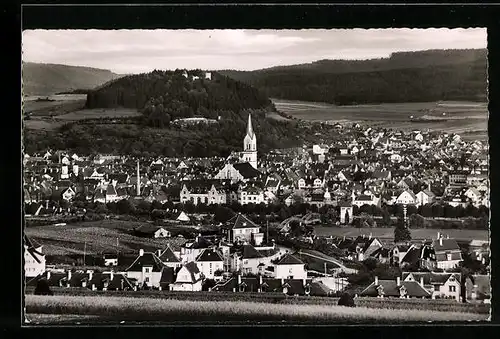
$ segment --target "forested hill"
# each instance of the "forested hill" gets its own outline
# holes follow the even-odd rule
[[[116,74],[108,70],[85,67],[73,66],[54,64],[47,64],[24,62],[22,66],[23,94],[27,96],[36,95],[52,95],[61,92],[67,92],[77,90],[87,90],[103,84],[113,79],[119,78],[121,75]]]
[[[206,78],[206,72],[199,70],[188,71],[185,77],[182,70],[170,71],[160,71],[156,70],[147,74],[129,75],[111,82],[92,91],[87,95],[87,108],[109,108],[118,107],[135,108],[142,111],[150,120],[153,125],[167,125],[172,120],[179,118],[187,118],[195,116],[201,116],[214,119],[225,114],[242,112],[246,110],[252,110],[273,109],[272,104],[268,97],[255,88],[249,85],[214,72],[209,72],[210,77]]]
[[[317,101],[339,104],[434,101],[443,100],[462,100],[483,101],[487,99],[487,49],[470,49],[468,50],[436,50],[394,53],[388,58],[368,60],[322,60],[308,64],[276,67],[249,72],[226,70],[220,73],[255,86],[270,97],[294,100]]]

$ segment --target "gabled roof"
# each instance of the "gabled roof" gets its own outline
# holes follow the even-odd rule
[[[289,254],[286,254],[277,264],[278,265],[304,265],[304,262],[299,259],[293,255]]]
[[[160,258],[153,253],[149,252],[145,252],[142,256],[138,256],[138,258],[134,261],[130,267],[125,270],[127,272],[131,271],[134,272],[142,272],[142,268],[145,266],[149,266],[153,267],[153,272],[160,272],[164,266]]]
[[[400,297],[400,290],[403,286],[405,288],[408,296],[415,297],[431,297],[431,293],[428,291],[416,281],[401,281],[400,286],[398,286],[396,281],[392,280],[379,280],[379,284],[377,285],[373,282],[364,290],[361,293],[362,296],[378,296],[378,292],[379,288],[383,288],[384,296],[389,297]]]
[[[232,165],[234,169],[238,171],[245,179],[249,178],[253,178],[259,176],[261,173],[253,167],[250,163],[246,162],[244,163],[240,163],[234,164]]]
[[[220,254],[216,251],[212,249],[206,249],[197,257],[196,262],[214,262],[218,261],[222,262],[224,260],[223,259]]]
[[[446,251],[460,251],[460,246],[459,248],[458,244],[455,239],[442,239],[442,244],[441,246],[440,240],[434,240],[432,244],[433,248],[437,255],[437,252]]]
[[[242,250],[242,258],[245,259],[262,258],[263,256],[260,252],[255,249],[255,247],[249,244],[245,244],[247,245],[243,245]]]
[[[179,257],[178,259],[176,255],[175,255],[170,247],[170,246],[167,245],[167,248],[163,251],[159,257],[162,262],[165,263],[180,263]]]
[[[259,226],[242,214],[240,212],[226,222],[232,224],[231,229],[255,228],[259,228]]]

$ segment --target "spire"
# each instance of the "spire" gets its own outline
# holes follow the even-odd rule
[[[251,116],[250,112],[248,116],[247,131],[247,135],[251,137],[253,140],[254,134],[252,126]]]

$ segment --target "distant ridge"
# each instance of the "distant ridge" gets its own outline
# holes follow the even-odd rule
[[[405,102],[452,100],[463,100],[486,101],[487,85],[487,49],[463,49],[461,50],[431,50],[393,53],[387,58],[360,60],[321,60],[306,64],[279,66],[253,71],[222,70],[220,73],[256,87],[271,97],[283,99],[324,102],[342,105],[347,104]]]
[[[89,67],[72,66],[57,64],[45,64],[39,63],[23,62],[22,68],[23,94],[27,96],[34,95],[50,95],[62,92],[69,92],[77,90],[86,90],[91,89],[110,81],[122,77],[122,75],[116,74],[108,70]]]

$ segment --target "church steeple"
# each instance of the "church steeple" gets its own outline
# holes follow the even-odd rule
[[[248,120],[246,134],[244,138],[243,147],[242,160],[251,164],[255,168],[257,169],[257,143],[256,136],[253,130],[251,118],[251,114],[248,115]]]
[[[248,116],[247,131],[247,135],[252,139],[254,138],[254,134],[252,126],[251,115],[250,113]]]

